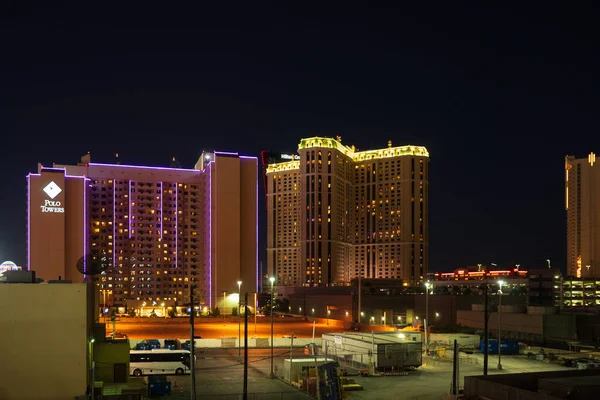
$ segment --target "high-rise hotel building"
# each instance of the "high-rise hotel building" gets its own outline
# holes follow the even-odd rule
[[[393,147],[390,140],[387,148],[363,151],[342,144],[341,138],[314,137],[301,140],[298,149],[298,159],[269,165],[266,172],[267,218],[267,262],[269,273],[274,275],[278,285],[297,286],[326,286],[344,284],[357,277],[402,279],[406,284],[414,284],[426,276],[428,261],[428,185],[429,155],[425,147],[413,146]]]
[[[565,159],[565,180],[567,223],[567,275],[574,277],[600,277],[600,173],[595,154],[591,152],[587,158],[579,159],[569,155]]]
[[[168,307],[188,305],[191,285],[196,284],[195,304],[229,309],[237,305],[238,281],[242,281],[242,291],[254,292],[258,291],[257,210],[258,159],[254,157],[244,157],[236,153],[204,152],[193,169],[152,167],[93,163],[85,158],[77,165],[38,166],[38,173],[28,174],[28,253],[27,266],[43,279],[65,279],[80,283],[84,278],[77,268],[78,262],[90,271],[93,264],[102,264],[104,271],[94,277],[101,292],[100,303],[110,306],[135,308],[142,312],[163,311]]]

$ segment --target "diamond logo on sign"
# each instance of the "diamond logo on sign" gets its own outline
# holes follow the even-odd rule
[[[55,182],[51,181],[47,186],[43,188],[43,191],[52,199],[53,199],[59,194],[63,191],[62,190]]]

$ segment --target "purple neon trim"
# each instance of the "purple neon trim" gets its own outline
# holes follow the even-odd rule
[[[219,154],[226,155],[234,155],[238,156],[240,155],[236,152],[223,152],[215,151],[214,153],[215,155]]]
[[[42,175],[39,173],[30,173],[26,176],[28,177],[33,176],[38,176],[38,177]]]
[[[66,172],[66,168],[62,167],[64,168],[48,167],[43,167],[42,165],[42,169],[46,171],[61,171]]]
[[[255,214],[256,220],[256,263],[255,267],[256,271],[256,292],[258,292],[259,272],[259,258],[258,254],[259,242],[258,238],[259,236],[259,231],[258,208],[258,158],[254,157],[256,164],[256,178],[255,176],[256,184],[256,216]]]
[[[77,175],[69,175],[65,174],[66,179],[67,178],[84,179],[84,180],[87,179],[85,176]]]
[[[132,238],[131,227],[132,208],[131,207],[132,199],[131,184],[132,180],[129,180],[128,185],[128,205],[129,209],[128,218],[128,236],[130,240]]]
[[[239,156],[239,158],[244,159],[251,159],[258,160],[258,158],[254,156]]]
[[[178,236],[179,232],[178,219],[178,184],[179,183],[175,182],[175,225],[176,231],[175,242],[176,246],[175,255],[175,267],[178,268]]]
[[[110,167],[121,168],[121,167],[126,168],[140,168],[144,169],[163,170],[183,171],[194,172],[199,172],[199,170],[182,168],[155,167],[147,166],[139,166],[131,165],[115,164],[93,163],[88,163],[88,166]]]
[[[83,218],[83,250],[84,270],[87,271],[87,257],[84,256],[88,253],[87,244],[87,238],[89,230],[87,214],[87,209],[88,205],[87,200],[87,191],[88,186],[85,182],[91,180],[85,177],[83,185],[83,209],[84,213]],[[113,236],[113,242],[114,240],[114,234]]]
[[[113,268],[115,268],[116,264],[116,255],[117,251],[116,246],[116,206],[117,202],[116,195],[116,179],[113,179]]]
[[[163,238],[163,193],[163,183],[161,180],[160,185],[160,221],[160,235],[161,241]]]
[[[27,218],[28,222],[27,231],[28,238],[27,247],[27,270],[31,270],[31,177],[34,174],[28,174],[26,178],[27,180],[28,191],[27,200]]]
[[[206,168],[207,173],[209,178],[208,197],[208,221],[208,231],[209,241],[208,252],[209,257],[208,264],[208,286],[209,304],[212,309],[212,165],[210,161]],[[225,312],[225,310],[222,311]]]

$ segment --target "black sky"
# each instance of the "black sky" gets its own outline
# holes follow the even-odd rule
[[[110,161],[116,151],[126,163],[166,166],[173,155],[190,168],[204,149],[231,150],[254,156],[261,150],[294,152],[300,137],[341,135],[344,142],[362,149],[384,147],[390,138],[394,144],[427,145],[431,155],[430,196],[430,270],[439,271],[476,263],[519,263],[527,268],[543,266],[547,257],[562,268],[565,258],[564,155],[584,156],[598,150],[599,63],[597,35],[598,12],[590,6],[527,2],[527,8],[487,7],[459,4],[441,7],[432,3],[425,9],[340,7],[243,9],[230,2],[226,8],[176,8],[169,3],[117,3],[112,7],[26,8],[20,5],[2,10],[0,27],[3,39],[0,56],[0,126],[3,154],[0,171],[0,258],[25,264],[26,218],[25,175],[36,170],[38,163],[74,163],[89,150],[95,162]]]

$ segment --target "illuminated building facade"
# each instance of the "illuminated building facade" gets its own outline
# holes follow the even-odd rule
[[[257,292],[257,184],[258,158],[240,156],[236,153],[205,152],[193,169],[150,167],[92,163],[85,159],[78,165],[55,165],[50,169],[39,164],[38,173],[28,175],[28,268],[35,270],[38,276],[47,280],[59,278],[80,282],[84,279],[76,264],[85,254],[105,265],[105,271],[95,276],[103,305],[117,308],[134,307],[143,313],[153,311],[160,316],[168,307],[189,305],[191,283],[196,283],[195,295],[201,305],[223,307],[223,293],[237,293],[237,281],[241,280],[248,292]]]
[[[416,283],[426,276],[428,259],[428,181],[429,155],[425,147],[411,146],[392,147],[391,141],[385,149],[361,151],[342,144],[340,137],[334,138],[315,137],[301,140],[297,150],[300,159],[268,165],[266,171],[267,221],[267,261],[269,273],[275,274],[278,285],[328,286],[347,283],[359,276],[366,278],[396,278],[408,283]]]
[[[572,156],[567,156],[565,160],[565,188],[567,219],[567,276],[579,278],[600,276],[600,232],[597,227],[600,223],[600,173],[596,170],[600,167],[596,163],[596,157],[594,153],[590,153],[586,159],[577,159]]]

